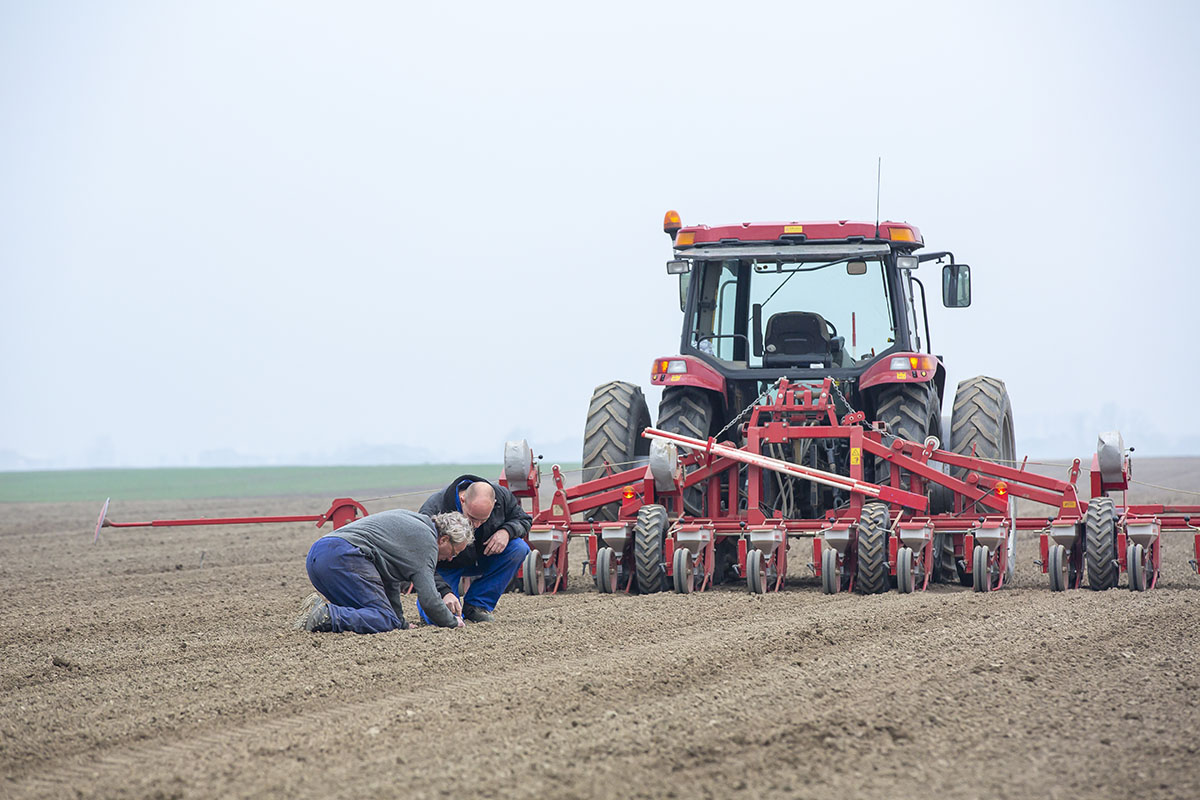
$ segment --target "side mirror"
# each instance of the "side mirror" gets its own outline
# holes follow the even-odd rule
[[[971,302],[970,267],[964,264],[952,264],[943,266],[942,273],[942,284],[943,304],[949,308],[961,308],[968,307]]]
[[[867,273],[867,265],[865,261],[849,261],[846,266],[846,271],[848,275],[863,275]]]
[[[681,312],[686,310],[686,302],[691,276],[690,272],[686,272],[679,275],[679,299]]]

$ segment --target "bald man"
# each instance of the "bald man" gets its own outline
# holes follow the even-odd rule
[[[421,506],[420,513],[430,515],[456,511],[463,513],[475,528],[474,542],[452,561],[438,564],[437,573],[448,585],[455,596],[459,596],[461,578],[467,576],[474,578],[462,602],[463,618],[472,622],[490,622],[501,595],[512,580],[530,549],[526,541],[532,520],[519,501],[509,490],[474,475],[463,475],[456,479],[443,491],[434,494]]]

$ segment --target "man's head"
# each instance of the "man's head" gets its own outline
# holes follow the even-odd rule
[[[474,539],[474,529],[470,521],[465,515],[458,512],[448,512],[432,516],[438,536],[438,560],[443,561],[449,561],[463,551]]]
[[[492,513],[496,501],[494,488],[486,481],[477,481],[467,486],[459,492],[459,498],[462,510],[474,528],[478,528],[486,522]]]

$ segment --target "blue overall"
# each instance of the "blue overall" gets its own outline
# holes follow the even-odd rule
[[[456,597],[460,596],[460,581],[463,576],[475,577],[462,601],[466,605],[471,605],[491,611],[495,609],[500,597],[515,575],[530,550],[529,545],[522,539],[513,538],[502,553],[491,556],[480,554],[473,566],[456,569],[439,567],[436,572],[449,586]],[[429,622],[418,602],[417,606],[423,620]]]
[[[328,536],[317,540],[311,547],[306,560],[307,572],[314,587],[328,600],[333,632],[377,633],[407,627],[397,615],[388,599],[381,576],[371,561],[356,547],[343,539],[333,536]]]

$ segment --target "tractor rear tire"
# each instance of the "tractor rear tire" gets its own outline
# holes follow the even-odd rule
[[[934,383],[898,384],[885,386],[877,396],[876,419],[886,423],[890,432],[903,439],[923,443],[928,436],[936,436],[943,447],[940,405]],[[948,536],[935,536],[931,579],[935,582],[951,582],[956,576],[953,542]],[[937,514],[948,512],[952,509],[953,495],[938,484],[928,486],[931,500],[930,513]],[[876,459],[875,482],[882,485],[890,484],[890,463],[882,459]],[[906,474],[902,474],[901,481],[902,487],[907,488],[909,484]]]
[[[1119,579],[1119,568],[1116,562],[1116,517],[1113,499],[1105,496],[1089,500],[1085,521],[1085,546],[1086,568],[1089,586],[1092,590],[1099,591],[1116,587]]]
[[[667,432],[685,435],[696,439],[707,440],[711,432],[715,414],[711,398],[705,391],[689,387],[679,387],[664,389],[659,408],[657,428]],[[685,512],[693,516],[703,516],[705,493],[702,485],[684,490]]]
[[[960,382],[957,387],[952,411],[949,450],[960,455],[974,456],[1012,466],[1015,459],[1015,442],[1012,406],[1004,381],[986,376],[976,376]],[[973,585],[973,576],[958,569],[951,549],[944,548],[937,559],[939,573],[944,573],[944,580],[951,580],[956,571],[962,585]],[[950,475],[961,480],[969,472],[964,468],[952,468]]]
[[[861,594],[876,594],[886,592],[890,587],[890,576],[888,568],[888,529],[889,515],[887,503],[874,502],[865,505],[857,529],[857,561],[855,583],[855,590]]]
[[[634,537],[634,563],[638,592],[642,594],[648,594],[666,590],[666,576],[663,567],[663,556],[665,536],[668,523],[668,516],[665,508],[661,505],[651,504],[640,508],[633,531]]]
[[[929,435],[940,436],[940,407],[933,383],[891,383],[881,388],[876,399],[876,419],[885,423],[889,432],[900,438],[922,444]],[[875,474],[877,484],[886,485],[890,483],[890,462],[877,458]],[[901,488],[907,489],[909,485],[907,473],[901,473]]]
[[[640,434],[651,422],[645,398],[639,386],[621,381],[611,381],[596,388],[590,401],[584,435],[582,480],[586,482],[605,475],[605,461],[617,472],[631,468],[637,461],[648,459],[650,442]],[[594,510],[594,519],[609,521],[618,519],[619,503],[611,503]]]

